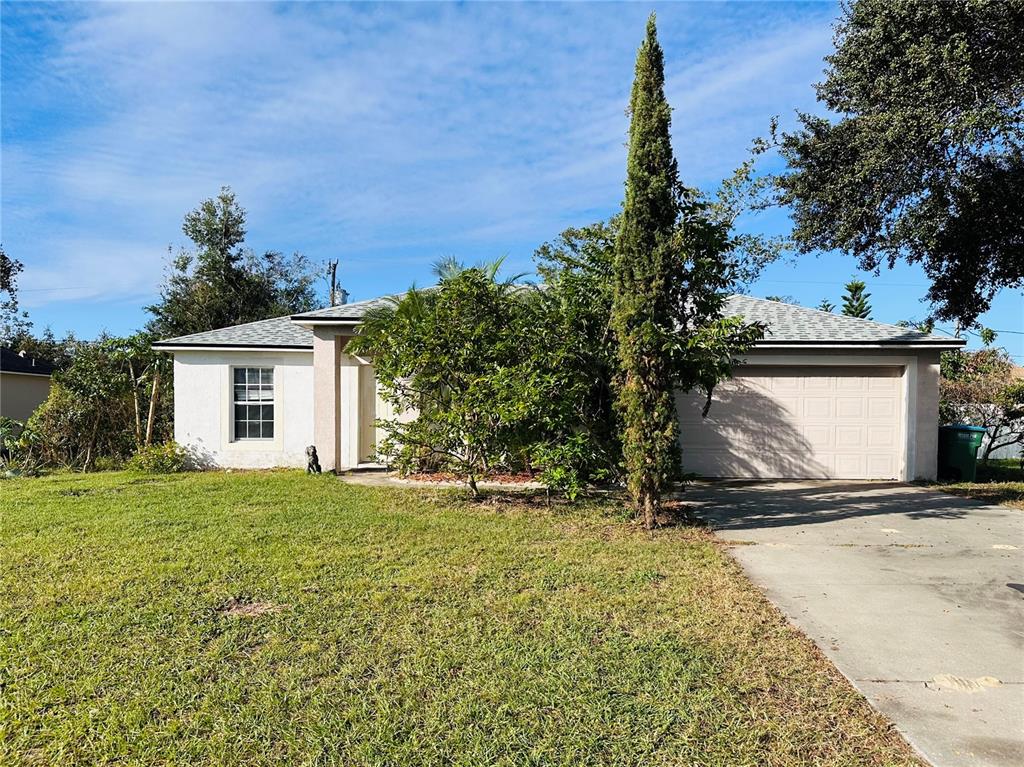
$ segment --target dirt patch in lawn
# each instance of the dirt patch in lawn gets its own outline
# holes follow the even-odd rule
[[[216,608],[217,613],[223,616],[230,617],[252,618],[280,612],[289,606],[270,602],[256,601],[243,597],[233,597]]]

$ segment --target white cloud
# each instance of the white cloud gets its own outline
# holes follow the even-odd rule
[[[425,265],[442,253],[490,256],[553,237],[559,229],[614,210],[622,188],[626,119],[623,111],[646,10],[636,6],[518,6],[187,4],[78,5],[71,16],[32,10],[5,31],[3,195],[5,246],[28,264],[23,282],[36,306],[70,299],[58,292],[42,292],[70,276],[92,289],[74,298],[84,300],[153,294],[167,243],[179,242],[182,214],[229,182],[249,212],[251,243],[255,248],[300,249],[314,257],[343,252],[356,264],[386,256],[395,264]],[[705,184],[728,173],[772,114],[809,102],[811,81],[830,42],[825,12],[774,11],[773,22],[755,26],[735,8],[671,6],[661,12],[678,154],[688,182]],[[365,281],[402,278],[415,270],[366,270]],[[35,51],[32,35],[19,35],[18,24],[53,40],[43,51]]]

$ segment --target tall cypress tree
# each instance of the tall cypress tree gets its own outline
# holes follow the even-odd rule
[[[677,463],[677,426],[670,361],[665,351],[665,338],[673,332],[672,290],[675,265],[672,248],[678,208],[678,171],[670,140],[671,109],[664,95],[663,51],[657,39],[654,13],[648,20],[645,39],[638,52],[630,104],[631,115],[625,200],[615,250],[612,324],[618,343],[617,409],[621,422],[624,459],[629,493],[647,528],[655,527],[663,489]]]

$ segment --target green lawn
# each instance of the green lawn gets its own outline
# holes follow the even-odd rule
[[[789,765],[918,764],[906,746],[801,634],[790,628],[703,530],[678,527],[644,534],[611,506],[576,508],[494,502],[472,505],[453,492],[360,487],[293,472],[134,476],[122,473],[0,481],[0,764],[589,765]]]
[[[979,463],[977,470],[976,482],[943,483],[941,489],[951,493],[995,504],[1000,504],[1024,510],[1024,473],[1019,460],[990,460],[987,464]]]

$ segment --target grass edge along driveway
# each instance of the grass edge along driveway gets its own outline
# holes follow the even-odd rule
[[[934,484],[938,489],[951,494],[974,499],[986,503],[1003,505],[1024,511],[1024,468],[1019,459],[990,459],[988,463],[978,462],[976,482],[940,482]]]
[[[524,501],[471,504],[455,492],[360,487],[292,471],[140,477],[119,473],[10,480],[0,483],[0,764],[692,765],[918,765],[909,748],[805,638],[783,620],[706,531],[678,526],[647,534],[626,520],[616,505],[534,506]]]

